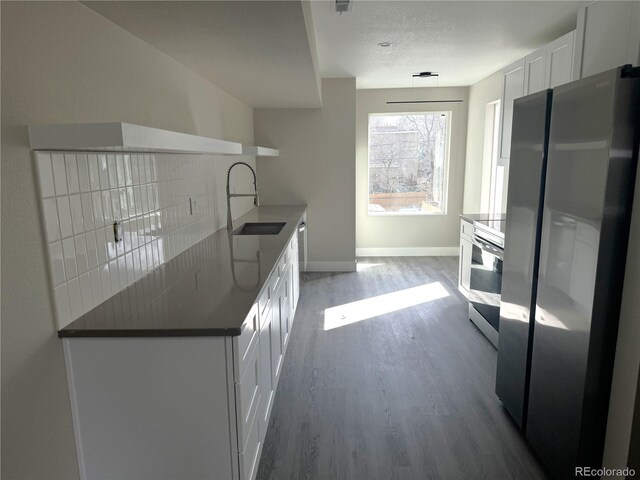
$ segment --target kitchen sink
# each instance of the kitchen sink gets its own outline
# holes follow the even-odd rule
[[[241,226],[234,231],[233,230],[233,235],[275,235],[279,234],[283,227],[285,226],[286,222],[260,222],[258,223],[246,223]]]

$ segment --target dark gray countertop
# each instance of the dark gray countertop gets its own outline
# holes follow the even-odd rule
[[[279,235],[243,236],[229,236],[226,229],[220,229],[76,320],[58,332],[58,337],[224,336],[240,335],[242,324],[259,296],[267,279],[291,238],[297,233],[297,227],[306,211],[306,206],[267,206],[255,208],[234,222],[235,227],[247,222],[287,222]],[[232,256],[236,261],[232,264]]]

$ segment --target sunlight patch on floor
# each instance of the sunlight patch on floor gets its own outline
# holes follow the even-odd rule
[[[357,270],[358,271],[362,271],[381,266],[383,264],[381,263],[369,263],[357,262],[356,266]]]
[[[325,309],[324,314],[324,331],[337,328],[364,320],[418,305],[449,296],[447,291],[439,281],[369,298]]]

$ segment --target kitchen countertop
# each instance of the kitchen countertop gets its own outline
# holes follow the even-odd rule
[[[241,326],[260,294],[267,279],[293,235],[297,233],[297,227],[306,212],[305,205],[265,206],[255,208],[234,222],[236,228],[246,222],[287,222],[279,235],[229,236],[226,228],[221,229],[196,244],[98,306],[59,331],[58,337],[232,336],[241,334]]]
[[[500,214],[498,215],[486,213],[482,214],[468,214],[462,213],[464,214],[460,214],[460,218],[470,222],[481,221],[502,221],[506,219],[506,214]]]

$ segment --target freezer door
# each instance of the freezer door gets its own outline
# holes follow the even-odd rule
[[[496,393],[509,413],[522,429],[525,425],[525,419],[530,357],[530,344],[533,334],[535,293],[537,285],[538,262],[540,241],[541,207],[543,200],[552,92],[548,90],[518,99],[514,103],[512,138],[505,235],[505,243],[500,314],[500,328],[496,380]]]
[[[555,478],[574,478],[576,466],[597,467],[601,465],[622,286],[637,152],[634,147],[638,100],[638,79],[622,78],[620,70],[616,69],[554,89],[544,204],[540,261],[532,354],[530,387],[526,436]]]

